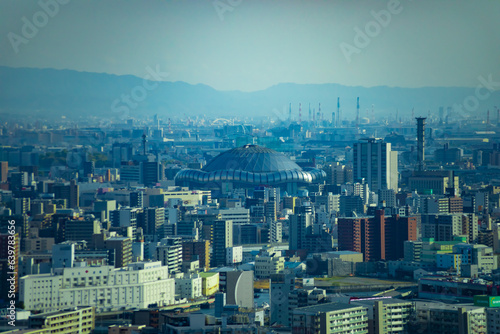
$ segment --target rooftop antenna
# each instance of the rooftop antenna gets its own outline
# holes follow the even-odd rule
[[[310,123],[311,121],[311,113],[310,102],[309,104],[309,119],[308,117],[309,121]]]
[[[371,114],[372,117],[371,118],[373,122],[375,122],[374,111],[374,104],[372,104],[372,116]]]
[[[292,114],[291,103],[289,105],[289,120],[291,123],[292,118]]]
[[[319,107],[318,111],[320,118],[321,122],[323,120],[323,116],[321,112],[321,103],[319,103]]]

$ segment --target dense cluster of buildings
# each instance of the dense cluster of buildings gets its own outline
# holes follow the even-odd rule
[[[500,296],[499,256],[500,252],[500,182],[496,133],[478,131],[489,125],[456,123],[433,117],[414,120],[363,124],[289,120],[253,125],[237,125],[227,120],[209,125],[199,120],[164,124],[156,118],[129,121],[96,130],[90,124],[77,127],[23,124],[1,129],[0,142],[0,304],[10,305],[8,278],[15,273],[15,297],[19,324],[32,333],[51,333],[47,328],[70,326],[115,332],[167,333],[266,332],[278,330],[296,333],[414,333],[499,333],[496,296]],[[365,288],[365,283],[335,284],[337,277],[372,278],[382,283],[376,293]],[[98,325],[95,318],[118,314],[127,324]],[[405,282],[408,292],[386,294],[395,287],[382,282],[388,279]],[[182,312],[182,308],[206,305],[210,312]],[[268,301],[259,301],[260,283],[269,294]],[[14,242],[9,244],[9,225],[15,225]],[[349,295],[358,286],[365,295]],[[8,259],[9,250],[15,254],[14,261]]]

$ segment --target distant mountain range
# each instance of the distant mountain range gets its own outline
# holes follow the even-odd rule
[[[90,116],[115,117],[119,114],[123,117],[159,114],[161,118],[204,115],[212,117],[252,116],[267,116],[274,118],[288,119],[288,105],[292,102],[292,113],[294,118],[298,118],[298,104],[302,103],[302,120],[307,120],[309,116],[309,102],[317,113],[319,102],[325,118],[331,119],[331,113],[337,110],[337,97],[340,97],[342,119],[354,119],[356,111],[356,97],[360,97],[360,117],[367,117],[374,105],[375,117],[395,117],[398,109],[400,117],[409,117],[413,107],[415,116],[427,116],[428,111],[437,116],[439,108],[462,104],[465,99],[475,94],[475,88],[449,87],[402,88],[385,86],[373,87],[354,87],[335,84],[304,84],[282,83],[260,91],[252,92],[230,91],[218,91],[204,84],[193,85],[183,82],[171,82],[163,81],[158,83],[146,82],[141,78],[130,75],[122,76],[66,70],[0,67],[0,117],[18,117],[23,116],[51,118],[59,118],[63,116],[76,120]],[[493,106],[500,106],[500,91],[495,91],[486,99],[481,102],[478,108],[466,114],[482,118],[486,116],[486,110],[490,109],[492,120],[497,117]],[[488,92],[484,88],[481,93]],[[126,94],[129,98],[127,105]]]

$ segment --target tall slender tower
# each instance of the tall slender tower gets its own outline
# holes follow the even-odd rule
[[[332,111],[332,116],[331,121],[332,127],[336,127],[336,118],[335,111]]]
[[[315,116],[311,116],[311,112],[310,103],[309,104],[309,122],[313,121],[314,117]]]
[[[426,118],[424,117],[418,117],[416,118],[417,122],[417,154],[418,170],[421,171],[424,169],[425,151],[425,122]]]
[[[336,126],[339,127],[340,127],[340,99],[338,96],[337,103],[337,119]]]
[[[299,124],[301,124],[301,103],[299,103]]]
[[[291,102],[289,105],[289,122],[293,121],[292,120],[292,115]]]
[[[356,111],[357,109],[356,116],[356,128],[360,127],[359,126],[359,97],[357,97],[357,107]]]
[[[142,137],[143,151],[143,155],[146,155],[146,134],[143,134]]]

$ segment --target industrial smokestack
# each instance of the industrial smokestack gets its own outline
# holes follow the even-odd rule
[[[359,126],[359,97],[357,97],[357,106],[356,121],[356,128],[360,127]]]
[[[425,124],[426,118],[424,117],[418,117],[416,118],[417,122],[417,154],[418,170],[421,171],[424,169],[425,151]]]

